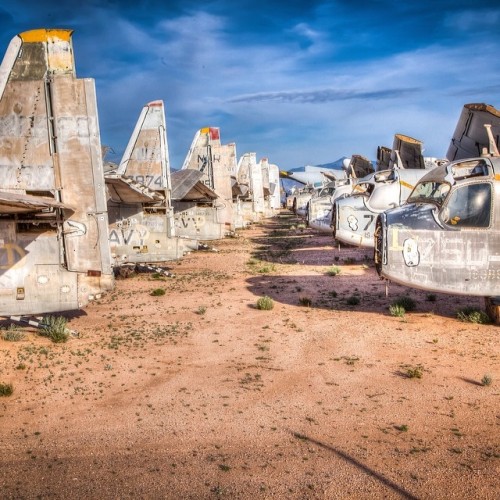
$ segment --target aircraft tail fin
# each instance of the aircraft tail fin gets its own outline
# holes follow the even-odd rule
[[[166,122],[163,101],[159,100],[146,104],[142,110],[118,168],[117,173],[142,184],[153,190],[167,190],[171,188],[168,149],[166,135]]]
[[[425,169],[425,165],[422,153],[422,142],[411,137],[401,134],[396,134],[394,138],[392,155],[391,156],[390,168],[417,169]]]
[[[5,272],[14,288],[1,285],[0,315],[12,307],[24,315],[81,308],[96,295],[112,287],[113,280],[108,232],[108,220],[95,86],[93,78],[76,78],[72,35],[73,31],[68,29],[38,29],[21,33],[11,40],[0,67],[0,119],[2,123],[2,141],[10,147],[1,149],[0,186],[15,197],[2,196],[2,232],[10,228],[8,233],[2,233],[2,242],[15,246],[22,261],[13,261]],[[35,214],[21,227],[13,214],[29,211]],[[23,290],[18,299],[11,290]],[[44,282],[43,289],[36,284]]]
[[[498,149],[500,142],[500,110],[490,105],[482,103],[472,103],[464,105],[458,121],[445,158],[451,161],[481,156],[484,148],[491,150],[494,143]],[[484,127],[485,123],[491,125],[491,133]],[[497,132],[494,135],[492,128]]]
[[[374,170],[372,163],[369,159],[363,156],[359,155],[353,155],[347,169],[347,173],[350,177],[357,178],[361,178],[375,171]]]
[[[377,151],[377,171],[385,170],[389,169],[391,154],[392,150],[389,148],[385,146],[378,146]]]

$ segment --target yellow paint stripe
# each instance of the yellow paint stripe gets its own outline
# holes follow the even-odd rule
[[[500,181],[500,174],[495,174],[495,181]]]
[[[414,186],[402,180],[400,180],[400,184],[405,187],[412,190],[414,187]]]
[[[57,38],[63,41],[70,41],[73,30],[67,29],[37,29],[23,32],[19,34],[20,38],[25,42],[29,43],[38,42],[45,42],[51,39]]]
[[[200,133],[203,134],[208,134],[210,131],[210,127],[206,127],[201,129],[200,128]]]

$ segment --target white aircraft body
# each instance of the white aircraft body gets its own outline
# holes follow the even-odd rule
[[[109,234],[111,250],[115,266],[133,263],[159,263],[179,259],[188,252],[198,248],[197,238],[183,238],[176,235],[171,197],[172,187],[166,133],[166,124],[163,100],[159,100],[148,103],[143,107],[122,159],[116,171],[106,173],[105,177],[108,194]]]
[[[8,47],[0,68],[0,279],[0,316],[34,315],[82,308],[103,292],[111,289],[114,284],[108,235],[108,217],[94,79],[76,78],[71,29],[39,29],[21,33],[13,38]]]

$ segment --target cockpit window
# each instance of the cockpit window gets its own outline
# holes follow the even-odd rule
[[[451,188],[450,184],[443,182],[428,181],[418,183],[412,192],[408,200],[409,203],[421,202],[422,203],[433,203],[441,206]]]
[[[457,163],[452,166],[451,171],[454,179],[458,180],[472,177],[483,176],[488,176],[489,174],[487,165],[484,159],[476,159]]]
[[[369,183],[358,183],[353,186],[353,190],[352,194],[355,195],[370,195],[373,190],[373,184]]]
[[[452,192],[440,215],[441,219],[447,224],[459,227],[469,227],[484,228],[490,226],[491,208],[491,193],[492,189],[490,183],[478,183],[461,186]]]
[[[374,177],[375,182],[393,182],[397,179],[396,172],[393,170],[386,170],[375,174]]]

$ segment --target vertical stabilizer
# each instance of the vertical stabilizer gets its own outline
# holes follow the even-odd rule
[[[196,134],[189,151],[183,164],[182,169],[196,169],[203,173],[202,182],[216,192],[219,196],[217,203],[219,220],[226,225],[228,232],[234,230],[234,214],[232,200],[232,184],[231,177],[236,171],[236,148],[234,143],[226,145],[222,145],[220,139],[220,128],[212,127],[201,128]]]
[[[446,156],[449,161],[452,161],[480,156],[483,152],[483,148],[491,149],[490,138],[484,125],[491,125],[492,139],[497,148],[500,146],[500,111],[494,107],[490,105],[482,103],[472,103],[464,105],[448,149]]]
[[[418,140],[402,134],[396,134],[394,138],[392,154],[391,157],[390,168],[415,169],[425,169],[424,159],[422,153],[422,142]]]
[[[117,171],[119,174],[145,185],[151,190],[170,190],[170,171],[168,149],[166,135],[166,123],[163,100],[151,102],[144,106],[142,110]]]
[[[19,261],[6,256],[8,262],[0,275],[0,315],[13,306],[17,313],[34,314],[82,307],[97,294],[112,287],[113,282],[108,235],[108,222],[99,126],[94,80],[76,78],[72,40],[72,30],[54,29],[40,29],[22,33],[11,41],[0,68],[0,152],[0,185],[2,190],[22,196],[41,196],[61,203],[72,210],[57,209],[43,213],[35,211],[29,216],[2,220],[9,226],[2,238],[4,254],[6,245],[14,245]]]
[[[252,212],[250,221],[258,221],[264,212],[264,200],[262,174],[261,166],[256,161],[256,153],[251,153],[246,153],[240,158],[238,172],[238,176],[239,182],[243,184],[247,183],[249,187],[249,194],[251,201],[250,211]]]

